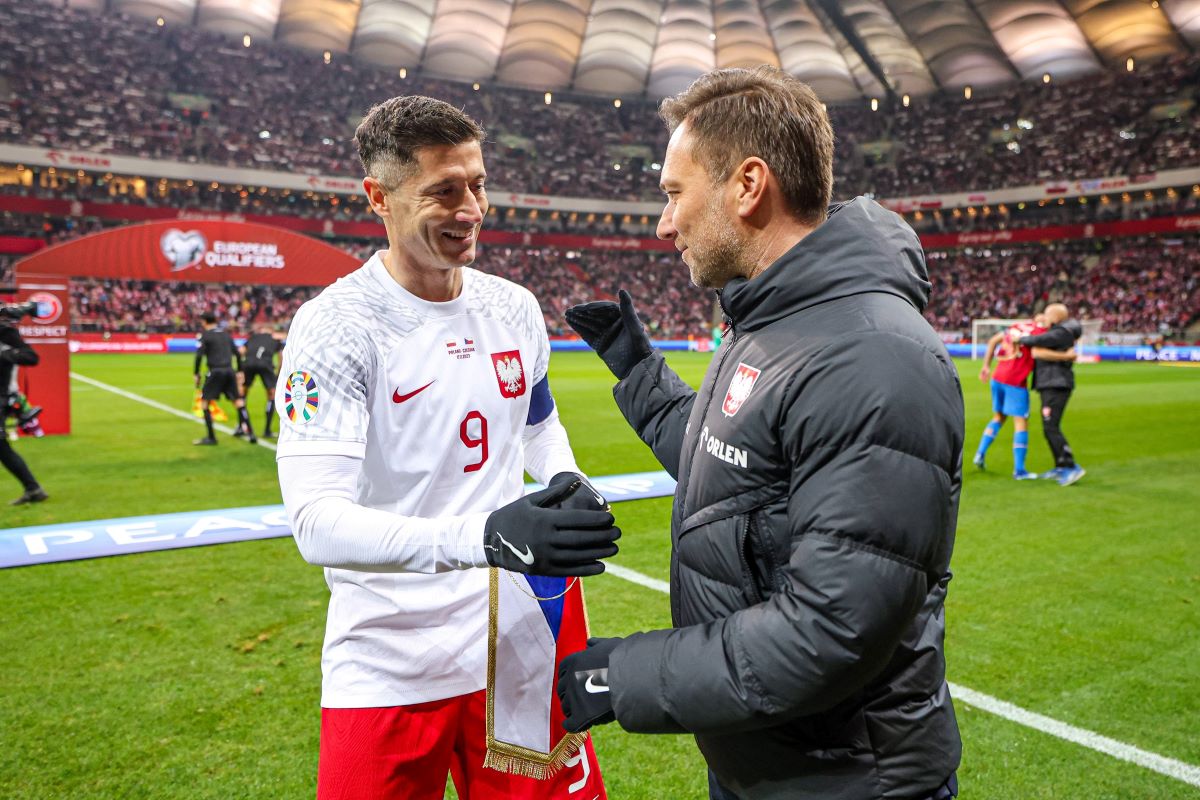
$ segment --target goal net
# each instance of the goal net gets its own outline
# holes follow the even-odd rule
[[[971,329],[971,358],[975,360],[983,357],[986,351],[988,341],[995,334],[1019,323],[1028,321],[1028,317],[1008,319],[1000,318],[985,318],[972,320]]]
[[[986,352],[987,343],[993,335],[1021,322],[1027,322],[1028,318],[1007,319],[1003,318],[982,318],[971,321],[971,358],[975,360],[981,358]],[[1099,319],[1081,320],[1083,332],[1076,346],[1080,358],[1086,355],[1095,356],[1095,348],[1098,344],[1103,330],[1103,320]]]

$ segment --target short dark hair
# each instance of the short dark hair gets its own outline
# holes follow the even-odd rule
[[[834,138],[828,115],[821,101],[809,86],[777,67],[765,65],[751,69],[732,68],[710,71],[696,80],[683,92],[662,102],[659,113],[673,133],[685,120],[694,139],[693,155],[715,183],[726,180],[736,166],[749,157],[762,158],[779,181],[790,211],[800,220],[816,225],[825,218],[832,194]]]
[[[217,321],[217,318],[215,314],[211,312],[206,312],[201,316],[202,321],[206,324],[215,325]]]
[[[407,178],[416,161],[416,152],[420,147],[440,145],[458,145],[472,140],[482,142],[485,135],[484,129],[463,111],[445,102],[425,96],[414,95],[395,97],[374,106],[369,110],[356,129],[354,139],[365,174],[380,180],[386,188],[393,189]]]

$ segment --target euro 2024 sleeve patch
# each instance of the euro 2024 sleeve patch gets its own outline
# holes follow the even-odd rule
[[[311,421],[317,414],[319,407],[319,390],[315,378],[305,370],[295,370],[287,379],[284,389],[284,410],[289,420],[294,423],[301,424]]]

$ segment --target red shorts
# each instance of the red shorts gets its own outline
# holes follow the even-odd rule
[[[590,735],[577,761],[570,762],[548,780],[538,780],[482,767],[486,750],[486,709],[485,691],[411,706],[378,708],[322,709],[317,800],[442,800],[448,772],[461,800],[607,800]]]

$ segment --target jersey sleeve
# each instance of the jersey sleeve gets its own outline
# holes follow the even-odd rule
[[[524,295],[525,302],[523,306],[522,324],[529,333],[532,340],[534,359],[534,367],[532,373],[532,384],[537,384],[547,377],[550,353],[550,345],[544,316],[537,298],[526,289]]]
[[[338,314],[335,306],[319,298],[304,305],[294,318],[283,354],[276,390],[276,406],[280,413],[280,428],[277,457],[296,455],[344,455],[361,458],[365,455],[367,430],[369,423],[369,389],[374,371],[374,355],[367,339],[347,314]]]

